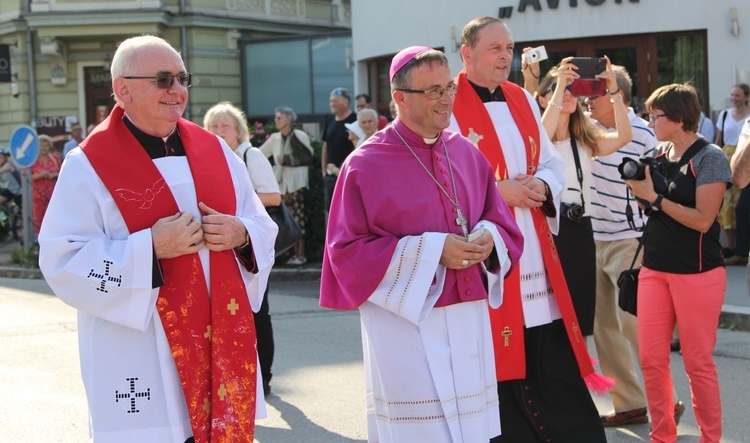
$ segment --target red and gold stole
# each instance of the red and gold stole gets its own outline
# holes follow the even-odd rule
[[[520,277],[520,266],[516,266],[506,280],[504,301],[500,308],[490,310],[498,382],[526,378],[525,347],[523,336],[523,318]],[[453,111],[463,135],[472,140],[489,161],[495,171],[496,181],[510,179],[502,148],[492,121],[481,100],[467,80],[464,70],[457,77],[458,90]],[[539,210],[531,210],[532,218],[542,251],[544,263],[582,377],[595,373],[586,348],[586,342],[581,333],[552,235],[545,215]],[[532,175],[536,172],[539,161],[541,144],[538,124],[524,92],[520,87],[506,80],[500,86],[505,97],[511,114],[524,140],[527,164],[527,174]]]
[[[159,290],[157,308],[179,373],[196,443],[221,442],[253,442],[257,377],[256,336],[252,312],[244,283],[233,250],[210,253],[210,292],[207,286],[198,253],[161,261],[165,284]],[[180,209],[164,179],[152,160],[123,122],[123,109],[117,105],[108,117],[80,146],[113,198],[131,233],[150,228],[158,219],[176,214]],[[232,214],[236,213],[236,199],[230,171],[220,144],[215,136],[183,118],[177,125],[194,181],[197,199],[221,213]],[[142,194],[142,199],[132,199],[133,193]]]

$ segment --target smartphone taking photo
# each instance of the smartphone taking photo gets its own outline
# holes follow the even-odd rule
[[[576,66],[578,75],[583,79],[593,79],[599,74],[606,70],[606,58],[574,57],[570,63]]]
[[[583,96],[603,96],[606,92],[606,81],[602,79],[596,79],[595,76],[606,70],[606,58],[579,57],[575,57],[569,62],[578,68],[577,72],[580,77],[571,83],[571,94],[578,97]]]

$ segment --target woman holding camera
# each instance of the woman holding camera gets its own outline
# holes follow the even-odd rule
[[[607,94],[614,105],[617,132],[607,133],[594,126],[585,114],[578,98],[572,94],[571,83],[579,79],[578,68],[571,63],[572,56],[562,60],[559,66],[552,69],[540,82],[535,95],[538,104],[543,109],[542,122],[548,135],[558,149],[564,160],[565,187],[561,199],[559,232],[555,240],[582,334],[586,336],[593,334],[596,294],[596,254],[591,221],[589,217],[592,194],[590,189],[592,156],[606,155],[616,151],[632,139],[632,131],[627,108],[624,103],[610,61],[606,58],[606,70],[587,82],[605,82]]]
[[[644,233],[643,264],[639,276],[637,309],[639,328],[640,358],[652,423],[651,442],[674,442],[677,438],[674,410],[673,387],[670,369],[670,345],[674,328],[677,323],[696,418],[701,432],[700,443],[719,442],[722,434],[720,393],[717,373],[712,354],[716,343],[716,333],[726,286],[726,276],[719,238],[721,229],[717,218],[724,194],[732,180],[728,161],[720,148],[705,141],[697,132],[701,109],[695,89],[689,85],[672,84],[658,88],[646,101],[646,108],[650,113],[650,124],[658,140],[665,142],[656,147],[654,157],[658,163],[659,172],[670,182],[662,194],[656,193],[649,166],[643,180],[625,180],[634,195],[647,204],[648,221]]]

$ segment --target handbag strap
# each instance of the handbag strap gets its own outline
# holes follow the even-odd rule
[[[642,235],[639,239],[639,244],[635,253],[629,269],[633,270],[634,267],[641,250],[644,244],[645,235]]]

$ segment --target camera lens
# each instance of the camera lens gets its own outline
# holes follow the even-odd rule
[[[628,162],[623,165],[622,172],[623,176],[628,177],[626,178],[631,179],[633,178],[637,175],[639,168],[637,163],[633,162]]]

